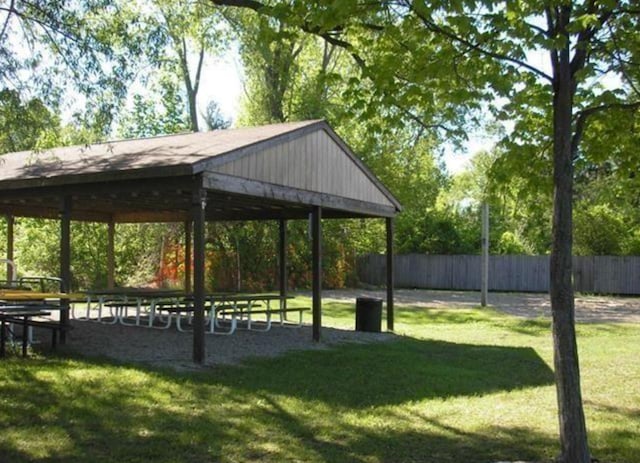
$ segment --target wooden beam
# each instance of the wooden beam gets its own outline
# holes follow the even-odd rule
[[[394,218],[386,218],[386,279],[387,301],[387,331],[394,331]]]
[[[321,340],[321,314],[322,270],[322,231],[321,227],[322,209],[318,206],[314,206],[311,215],[312,241],[312,303],[313,335],[313,340],[317,342]]]
[[[107,288],[112,290],[115,286],[115,223],[113,219],[108,222],[107,237]]]
[[[60,213],[60,277],[62,281],[62,291],[71,291],[71,219],[72,199],[70,195],[62,197]],[[66,306],[66,310],[60,310],[60,324],[68,325],[69,321],[69,302],[62,300],[61,305]],[[66,330],[61,330],[60,335],[60,340],[61,344],[66,343]]]
[[[207,189],[264,198],[275,201],[281,201],[310,206],[319,206],[351,212],[355,214],[362,214],[383,217],[394,217],[397,211],[396,207],[367,202],[348,198],[283,186],[212,172],[206,172],[204,185]]]
[[[155,212],[146,211],[142,212],[117,212],[114,214],[114,218],[117,223],[170,223],[183,222],[190,219],[190,213],[187,211],[159,211]]]
[[[192,280],[191,276],[192,264],[192,251],[193,229],[193,223],[190,219],[184,222],[185,234],[185,244],[184,251],[185,255],[184,264],[185,272],[184,270],[185,281],[184,286],[185,292],[190,293],[192,288]]]
[[[288,288],[287,255],[287,221],[282,218],[279,222],[279,288],[280,296],[284,298],[287,296]],[[287,303],[286,299],[282,299],[282,308],[286,308]]]
[[[60,210],[59,201],[47,207],[43,206],[35,206],[27,204],[22,205],[6,204],[7,203],[0,204],[0,214],[9,215],[16,217],[43,218],[44,219],[58,219]],[[107,222],[109,218],[108,214],[94,210],[73,210],[73,220],[96,222]]]
[[[7,280],[11,281],[13,278],[15,270],[14,253],[14,236],[15,220],[12,215],[6,215],[7,236],[7,240],[6,257],[9,261],[14,262],[14,265],[7,263],[6,270]]]
[[[45,169],[32,177],[25,179],[5,180],[0,183],[0,188],[4,191],[20,189],[38,191],[42,194],[47,189],[58,194],[75,194],[79,191],[85,191],[89,193],[95,189],[97,193],[103,185],[107,185],[107,189],[120,192],[124,190],[117,187],[113,184],[129,182],[135,192],[145,189],[151,190],[158,187],[167,188],[174,188],[168,185],[181,180],[184,188],[190,183],[186,180],[193,177],[193,168],[189,165],[177,165],[175,166],[158,166],[129,170],[116,169],[112,170],[104,170],[92,173],[51,176],[51,172]]]
[[[206,356],[205,345],[205,326],[204,315],[205,293],[205,222],[206,192],[202,189],[196,186],[193,191],[192,206],[192,214],[194,238],[194,316],[193,339],[193,362],[200,364],[204,364]]]

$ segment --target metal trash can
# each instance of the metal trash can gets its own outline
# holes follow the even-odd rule
[[[381,332],[382,306],[382,299],[376,298],[356,298],[356,331],[377,332]]]

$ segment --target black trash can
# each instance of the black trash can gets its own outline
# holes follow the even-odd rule
[[[381,332],[382,306],[382,299],[374,298],[356,298],[356,331],[377,332]]]

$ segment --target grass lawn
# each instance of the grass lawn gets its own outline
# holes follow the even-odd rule
[[[11,358],[0,361],[0,462],[237,462],[256,461],[279,462],[487,462],[501,460],[544,460],[557,455],[557,421],[549,320],[523,320],[488,310],[448,310],[397,308],[397,339],[387,343],[343,345],[322,351],[297,352],[273,359],[256,359],[237,367],[222,367],[199,373],[179,373],[90,359],[58,357]],[[599,324],[578,326],[583,389],[592,453],[603,462],[640,462],[640,325]],[[325,303],[323,323],[353,329],[353,307]],[[302,297],[296,302],[310,304]]]

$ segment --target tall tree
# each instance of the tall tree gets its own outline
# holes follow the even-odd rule
[[[72,106],[75,101],[78,106],[70,109],[81,109],[84,117],[92,120],[95,126],[100,125],[103,133],[107,133],[114,113],[125,96],[128,84],[133,76],[131,63],[136,62],[140,51],[140,46],[130,46],[138,24],[126,5],[117,5],[107,0],[72,1],[68,0],[12,0],[0,2],[0,83],[5,87],[17,90],[25,97],[38,97],[48,104]],[[78,92],[84,97],[79,99]],[[71,93],[73,97],[65,98]]]
[[[284,22],[274,18],[243,14],[226,15],[240,42],[240,55],[247,75],[246,92],[239,124],[253,125],[269,123],[284,122],[291,118],[290,107],[291,91],[300,69],[298,59],[308,40],[299,30],[287,26]]]
[[[205,57],[218,54],[226,44],[226,29],[221,17],[213,5],[199,1],[177,2],[162,0],[154,0],[149,2],[138,2],[138,8],[141,14],[140,20],[145,26],[139,38],[143,45],[146,57],[152,67],[179,77],[186,97],[186,108],[189,116],[190,128],[194,132],[199,130],[198,96]]]
[[[640,92],[634,81],[638,67],[640,11],[634,1],[548,0],[531,2],[483,1],[429,2],[402,0],[375,2],[356,0],[346,2],[302,1],[210,0],[217,4],[250,8],[264,15],[278,17],[349,51],[362,68],[364,78],[375,84],[382,101],[397,105],[409,119],[426,127],[448,128],[446,122],[459,126],[481,102],[518,123],[531,113],[544,115],[541,121],[547,136],[537,140],[538,144],[550,143],[554,203],[551,266],[551,296],[553,319],[554,360],[559,411],[561,461],[587,463],[590,459],[581,394],[578,355],[575,331],[572,279],[572,211],[574,162],[581,154],[581,141],[593,116],[613,109],[635,111],[640,105]],[[597,82],[606,74],[615,76],[623,84],[614,91],[606,91]],[[522,94],[523,105],[503,104]],[[536,63],[536,53],[546,56],[545,62]],[[511,132],[510,137],[516,141],[523,133]]]

